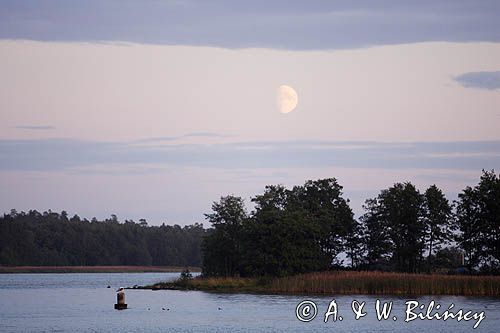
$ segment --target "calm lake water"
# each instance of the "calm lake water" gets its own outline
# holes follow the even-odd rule
[[[404,321],[407,298],[381,297],[383,301],[394,301],[390,319],[378,321],[375,314],[375,296],[289,296],[209,293],[203,292],[126,290],[126,301],[130,308],[119,312],[113,308],[116,298],[115,290],[121,286],[143,285],[176,278],[178,273],[106,273],[88,274],[0,274],[0,332],[7,332],[293,332],[379,332],[386,331],[425,332],[470,332],[476,321],[436,320],[415,320],[408,323]],[[460,309],[484,312],[485,317],[475,332],[499,332],[500,322],[500,299],[459,297],[433,297],[442,306],[441,311],[447,309],[452,302],[455,310]],[[296,306],[305,299],[313,301],[318,309],[318,316],[310,322],[301,322],[296,317]],[[342,321],[323,323],[323,317],[332,298],[336,300],[339,316],[343,317]],[[355,321],[351,306],[352,300],[365,301],[367,316]],[[430,303],[431,297],[419,297],[418,301],[425,304]],[[394,322],[393,316],[399,317]]]

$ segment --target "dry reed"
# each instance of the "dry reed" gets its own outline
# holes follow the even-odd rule
[[[458,275],[416,274],[380,272],[335,271],[337,272],[323,272],[311,273],[288,277],[279,278],[272,281],[268,288],[270,292],[285,293],[341,294],[409,295],[453,295],[476,296],[500,296],[500,276],[468,276]]]

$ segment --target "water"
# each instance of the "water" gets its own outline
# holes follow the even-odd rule
[[[260,332],[377,332],[388,331],[425,332],[470,332],[476,320],[467,321],[417,320],[408,323],[404,323],[405,301],[412,298],[379,297],[384,301],[393,301],[393,309],[388,320],[377,321],[374,309],[376,297],[368,296],[339,296],[321,297],[209,293],[193,291],[168,291],[126,290],[126,300],[130,309],[119,311],[113,309],[116,298],[115,290],[121,286],[142,285],[177,278],[177,273],[102,273],[98,274],[8,274],[0,275],[0,332]],[[446,310],[451,303],[455,304],[455,310],[461,308],[465,310],[484,311],[485,318],[475,332],[497,332],[500,324],[500,298],[433,297]],[[318,316],[310,322],[300,322],[295,314],[297,304],[306,299],[314,301],[318,309]],[[324,323],[323,318],[330,301],[335,298],[342,321]],[[351,303],[354,299],[366,302],[365,309],[368,315],[358,320],[354,320]],[[431,297],[420,297],[418,301],[429,304]],[[398,317],[397,321],[391,320],[394,315]]]

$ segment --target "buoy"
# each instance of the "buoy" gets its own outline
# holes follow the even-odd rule
[[[127,305],[125,302],[125,295],[124,288],[122,287],[117,290],[117,302],[114,306],[115,309],[120,310],[127,309]]]

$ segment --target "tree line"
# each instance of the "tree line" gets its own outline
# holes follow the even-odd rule
[[[280,185],[267,186],[263,193],[251,198],[255,208],[248,214],[242,197],[229,195],[212,204],[212,212],[205,216],[212,226],[203,241],[203,274],[210,276],[281,276],[307,272],[333,269],[347,264],[353,269],[380,270],[407,272],[457,271],[457,267],[464,271],[496,274],[500,272],[500,178],[492,171],[483,171],[478,184],[473,187],[467,186],[454,202],[450,202],[436,185],[432,185],[422,193],[410,182],[396,184],[380,192],[376,197],[368,199],[363,207],[365,212],[359,219],[355,219],[348,200],[343,197],[342,188],[335,178],[308,181],[303,185],[288,189]]]
[[[0,218],[0,265],[31,265],[35,266],[56,265],[112,265],[201,266],[206,276],[280,276],[306,272],[343,268],[408,272],[428,272],[454,270],[461,266],[463,260],[467,271],[498,274],[500,269],[500,178],[492,171],[483,171],[478,184],[464,189],[453,202],[449,202],[441,189],[433,184],[422,193],[410,182],[395,184],[364,203],[364,213],[359,219],[355,219],[348,199],[344,198],[342,186],[333,178],[308,181],[303,185],[288,189],[280,185],[268,185],[264,192],[252,198],[253,210],[248,212],[242,198],[232,195],[223,197],[212,205],[212,212],[205,216],[212,226],[209,230],[197,223],[183,227],[176,225],[148,226],[145,220],[119,222],[115,214],[103,221],[82,219],[76,215],[70,218],[66,212],[57,213],[49,211],[41,213],[34,210],[19,213],[14,210]]]
[[[175,225],[148,226],[146,221],[142,219],[137,223],[130,219],[121,224],[115,215],[103,221],[82,219],[78,216],[69,217],[65,211],[58,213],[50,211],[41,213],[35,210],[31,210],[27,213],[13,210],[8,214],[4,214],[0,219],[0,265],[7,266],[85,266],[106,265],[161,266],[201,266],[201,243],[206,231],[201,223],[182,227]]]

